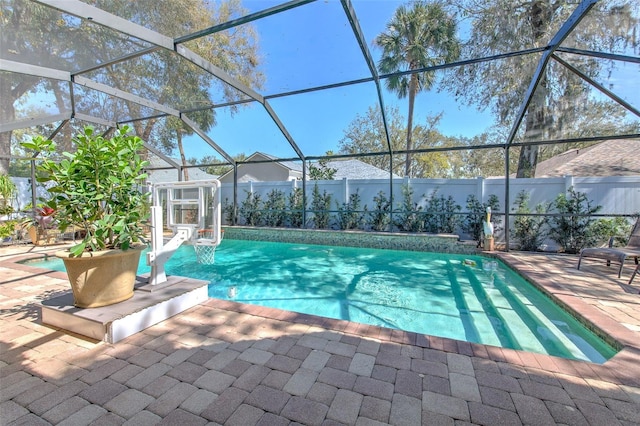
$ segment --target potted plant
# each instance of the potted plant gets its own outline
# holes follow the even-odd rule
[[[83,233],[82,240],[65,251],[56,253],[64,262],[74,295],[74,304],[78,307],[96,307],[116,303],[132,297],[141,250],[145,249],[143,222],[148,211],[147,198],[142,189],[147,176],[143,169],[148,163],[139,155],[144,143],[138,136],[127,135],[130,129],[127,125],[117,130],[112,138],[106,138],[96,133],[92,127],[86,126],[73,140],[76,149],[74,153],[64,152],[61,159],[57,158],[55,142],[39,137],[24,143],[24,147],[40,153],[42,159],[37,165],[37,181],[46,184],[51,197],[44,205],[56,211],[55,216],[59,228],[63,233],[71,226]]]
[[[47,205],[35,209],[33,217],[27,217],[22,223],[22,228],[26,230],[33,244],[38,246],[51,244],[55,243],[56,238],[55,235],[50,235],[49,230],[56,227],[54,219],[55,210]]]

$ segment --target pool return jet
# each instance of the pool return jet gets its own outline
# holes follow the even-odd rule
[[[181,245],[188,242],[194,245],[198,263],[212,264],[214,260],[215,250],[222,240],[220,198],[220,182],[216,180],[204,180],[200,181],[184,181],[154,184],[152,188],[151,229],[151,248],[147,255],[147,264],[151,266],[149,284],[156,285],[167,282],[165,264]],[[166,207],[167,217],[166,227],[173,231],[173,236],[165,242],[164,231],[163,212]]]

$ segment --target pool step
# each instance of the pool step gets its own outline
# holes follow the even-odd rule
[[[545,344],[539,339],[548,339],[547,344],[558,346],[570,353],[577,359],[589,359],[579,347],[569,338],[535,306],[516,288],[510,286],[511,295],[500,290],[499,286],[481,286],[484,298],[501,317],[505,326],[523,350],[541,353],[548,353]],[[536,324],[536,332],[531,329],[532,324]],[[470,280],[474,279],[476,275],[468,275]],[[476,289],[480,288],[476,285]]]
[[[42,323],[73,332],[93,339],[114,343],[184,311],[208,299],[208,281],[175,276],[169,276],[167,282],[161,285],[153,286],[148,285],[148,274],[138,277],[133,297],[128,300],[112,305],[101,307],[84,309],[73,306],[73,295],[70,291],[58,296],[43,300],[40,304]]]

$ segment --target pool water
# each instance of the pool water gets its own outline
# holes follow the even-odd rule
[[[165,266],[168,274],[185,276],[210,281],[209,297],[275,308],[478,343],[601,363],[615,354],[615,350],[501,262],[480,256],[281,243],[234,240],[224,240],[215,253],[215,263],[211,265],[198,264],[193,246],[182,246]],[[64,270],[64,266],[53,266],[54,261],[47,261],[43,266],[51,269]],[[139,273],[150,272],[142,255]]]

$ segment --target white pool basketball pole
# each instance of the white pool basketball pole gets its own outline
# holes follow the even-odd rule
[[[147,255],[147,264],[151,266],[149,284],[156,285],[167,281],[165,266],[166,262],[184,242],[191,241],[198,245],[197,229],[206,229],[211,230],[207,239],[202,239],[201,243],[215,247],[220,244],[221,240],[220,182],[216,180],[206,180],[202,181],[185,181],[155,184],[152,188],[151,225],[151,248]],[[193,207],[197,205],[197,220],[193,223],[183,223],[176,217],[175,208],[183,206]],[[167,226],[173,230],[174,235],[168,242],[164,243],[164,224],[160,193],[161,190],[166,190]],[[211,227],[205,223],[208,205],[206,194],[207,189],[213,191],[211,202],[213,210]],[[198,189],[198,198],[176,197],[176,190],[183,194],[190,189]]]

